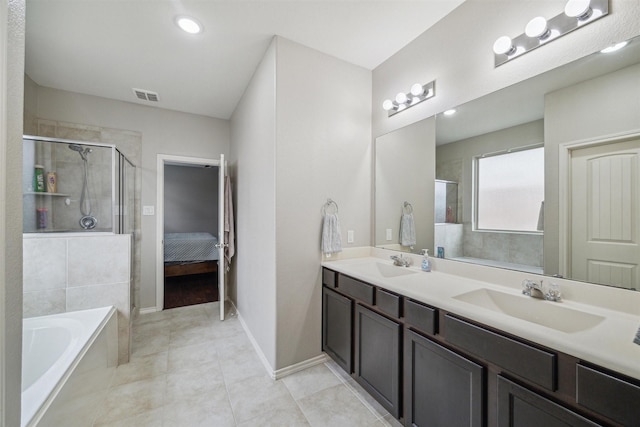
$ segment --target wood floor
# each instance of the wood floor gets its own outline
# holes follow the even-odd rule
[[[218,301],[218,282],[217,273],[207,273],[203,274],[197,274],[182,276],[170,277],[166,277],[164,283],[164,308],[167,309],[192,305]]]

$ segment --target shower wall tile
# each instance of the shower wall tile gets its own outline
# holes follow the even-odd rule
[[[66,307],[67,311],[73,311],[80,310],[103,307],[112,305],[116,307],[119,312],[129,312],[129,282],[125,283],[71,287],[67,289],[67,296]]]
[[[68,287],[108,284],[128,282],[130,275],[130,235],[113,235],[111,236],[98,236],[70,238],[68,244]]]
[[[65,289],[67,280],[67,240],[63,238],[27,238],[23,240],[23,291],[27,292],[40,290],[57,289]]]
[[[53,290],[42,290],[27,292],[23,292],[23,317],[25,318],[56,314],[65,312],[66,300],[66,289],[55,289]]]

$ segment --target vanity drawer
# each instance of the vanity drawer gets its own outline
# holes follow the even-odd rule
[[[446,341],[463,349],[520,377],[552,391],[557,390],[557,355],[553,353],[490,331],[447,314],[445,318],[445,327]]]
[[[405,323],[410,325],[415,329],[427,334],[432,335],[436,335],[437,317],[437,310],[434,308],[412,300],[405,297],[404,308],[404,317]]]
[[[578,364],[576,370],[577,379],[576,398],[577,403],[625,426],[638,425],[640,421],[640,386],[580,364]]]
[[[387,291],[383,289],[378,288],[376,291],[376,305],[379,310],[395,318],[400,318],[400,302],[401,298],[400,296]]]
[[[326,268],[323,268],[322,275],[322,281],[323,285],[324,285],[331,288],[335,288],[336,286],[336,279],[337,273],[334,271],[330,270]]]
[[[375,289],[374,286],[368,284],[344,275],[340,274],[338,281],[338,290],[363,302],[368,304],[373,305],[374,299],[374,293]]]

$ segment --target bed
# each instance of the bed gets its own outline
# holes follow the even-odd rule
[[[170,277],[194,274],[217,272],[218,268],[219,251],[216,246],[218,239],[210,233],[200,232],[192,232],[188,233],[166,233],[164,236],[164,247],[165,277]]]

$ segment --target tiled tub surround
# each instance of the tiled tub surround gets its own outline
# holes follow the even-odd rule
[[[113,307],[100,308],[26,319],[24,321],[23,357],[22,426],[71,426],[92,425],[96,415],[95,408],[104,401],[117,365],[117,327],[116,312]],[[68,340],[61,339],[60,330],[65,332],[70,335]]]
[[[393,251],[371,248],[367,255],[363,249],[354,250],[355,258],[349,258],[348,250],[336,260],[322,262],[326,267],[352,277],[506,332],[640,380],[640,347],[632,342],[640,323],[640,293],[626,290],[525,273],[432,258],[433,270],[430,274],[419,270],[421,256],[412,256],[414,274],[387,278],[365,273],[356,266],[374,262],[392,264],[389,258]],[[539,300],[539,304],[560,304],[564,307],[602,316],[604,320],[592,328],[577,332],[566,333],[480,307],[454,298],[461,294],[479,289],[486,289],[521,296],[521,282],[525,279],[552,281],[560,285],[563,296],[562,302],[556,303]]]
[[[25,235],[23,242],[23,266],[24,317],[33,317],[112,305],[116,307],[118,314],[119,363],[126,363],[129,359],[131,319],[130,306],[130,294],[131,278],[130,261],[131,235],[100,234],[74,235],[61,234],[51,235],[33,234]]]

